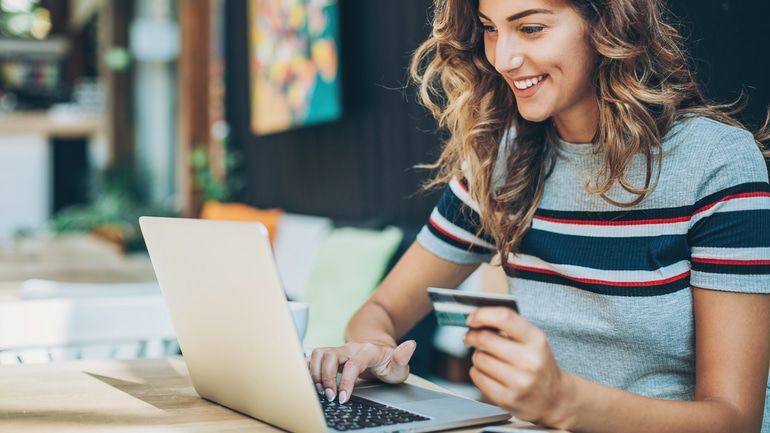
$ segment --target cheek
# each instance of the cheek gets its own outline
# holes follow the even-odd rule
[[[571,64],[566,70],[570,72],[567,73],[567,82],[571,90],[575,92],[583,92],[592,87],[594,70],[592,60],[592,58],[587,55],[581,56],[575,56]]]
[[[575,44],[573,40],[573,43],[564,43],[554,44],[555,47],[561,47],[556,50],[551,50],[543,55],[548,56],[549,62],[556,69],[557,79],[557,87],[563,91],[572,92],[581,91],[592,84],[593,66],[592,50],[583,44]]]

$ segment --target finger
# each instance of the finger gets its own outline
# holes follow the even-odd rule
[[[464,343],[477,349],[485,352],[505,362],[520,364],[530,367],[535,360],[534,352],[526,346],[509,338],[505,337],[494,331],[487,329],[471,329],[465,334]]]
[[[316,389],[319,394],[323,394],[323,388],[321,385],[321,363],[323,355],[329,348],[317,348],[313,350],[309,363],[309,368],[312,380],[316,387]]]
[[[337,386],[336,382],[338,369],[340,364],[337,350],[329,350],[324,353],[321,364],[321,383],[324,389],[324,393],[327,399],[330,401],[334,400],[337,390]]]
[[[480,307],[470,314],[467,320],[468,327],[475,328],[489,327],[498,329],[514,340],[527,343],[538,337],[540,330],[536,327],[528,322],[513,310],[506,307]]]
[[[389,383],[400,383],[407,379],[409,372],[409,362],[416,349],[416,343],[413,339],[402,343],[393,350],[387,363],[384,368],[377,372],[377,377],[384,382]]]
[[[502,384],[483,372],[478,368],[474,366],[470,370],[469,374],[472,381],[477,387],[490,401],[499,406],[509,409],[503,405],[510,391]]]
[[[503,361],[492,355],[483,351],[478,350],[473,353],[472,360],[473,366],[492,379],[509,389],[520,383],[522,372],[514,366]]]
[[[352,394],[355,382],[355,381],[369,366],[372,361],[371,355],[365,351],[360,351],[345,363],[343,367],[338,389],[339,389],[339,402],[343,403],[347,402]]]

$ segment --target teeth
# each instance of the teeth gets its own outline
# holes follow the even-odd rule
[[[537,77],[529,79],[518,81],[514,81],[514,83],[515,87],[521,90],[523,90],[533,86],[534,85],[540,82],[544,77],[544,75],[542,75]]]

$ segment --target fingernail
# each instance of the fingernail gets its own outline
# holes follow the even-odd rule
[[[335,397],[335,392],[332,390],[328,388],[325,391],[325,395],[328,401],[333,401]]]
[[[340,392],[339,397],[339,403],[344,404],[347,400],[347,394],[344,390]]]
[[[324,394],[324,392],[323,388],[319,383],[315,383],[315,387],[316,389],[318,394]]]

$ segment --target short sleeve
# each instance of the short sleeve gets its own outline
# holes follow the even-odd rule
[[[421,245],[436,256],[455,263],[468,264],[487,262],[491,259],[496,250],[494,243],[490,236],[480,231],[481,225],[477,203],[472,199],[468,191],[467,183],[464,178],[456,177],[450,181],[437,205],[433,210],[427,222],[418,235],[417,240]]]
[[[770,186],[768,182],[768,172],[762,155],[749,132],[732,128],[722,138],[707,160],[704,173],[698,187],[697,200],[694,206],[688,234],[691,256],[691,286],[707,289],[749,293],[770,293]]]

